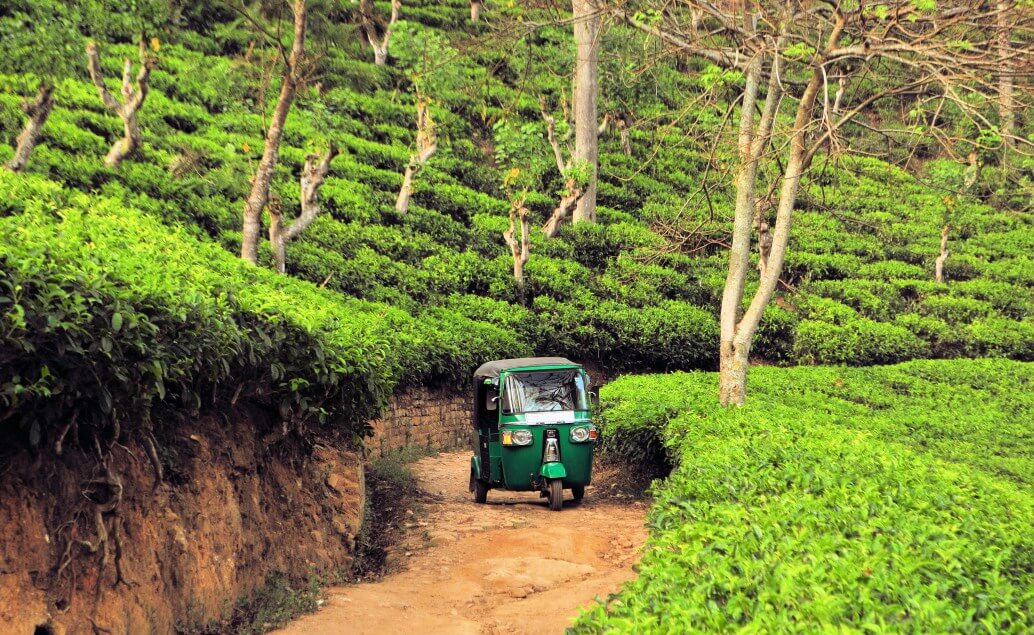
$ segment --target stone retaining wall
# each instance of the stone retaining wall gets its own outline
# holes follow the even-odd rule
[[[435,451],[452,450],[471,447],[471,399],[469,394],[441,389],[430,389],[421,387],[408,390],[394,396],[382,417],[372,421],[373,435],[365,441],[372,456],[380,456],[389,451],[409,446],[423,447]]]

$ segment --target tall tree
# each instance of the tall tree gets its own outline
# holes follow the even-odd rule
[[[717,4],[701,0],[685,0],[676,9],[661,1],[632,12],[626,6],[612,6],[612,14],[667,45],[721,67],[735,70],[741,79],[732,243],[720,314],[720,402],[726,405],[744,403],[751,345],[764,311],[775,294],[788,247],[791,223],[803,176],[817,153],[827,148],[850,149],[841,138],[861,114],[882,98],[932,92],[953,105],[976,127],[987,127],[988,118],[969,101],[970,93],[994,97],[995,87],[989,80],[1005,59],[1029,59],[1029,52],[995,45],[999,11],[981,0],[963,0],[949,5],[893,0],[875,6],[842,2],[799,3],[793,0]],[[779,175],[768,187],[775,201],[775,222],[769,236],[769,254],[747,308],[743,304],[751,255],[752,225],[756,223],[761,161],[767,161]],[[864,68],[880,75],[879,85],[854,80]],[[1009,22],[1030,25],[1031,15],[1010,10]],[[785,104],[794,104],[784,111],[793,118],[785,125],[778,125]],[[832,90],[830,78],[837,78],[837,87]]]
[[[256,265],[258,260],[258,243],[261,230],[261,217],[269,201],[272,178],[279,159],[279,151],[286,121],[305,72],[305,42],[307,23],[307,9],[306,0],[293,0],[290,7],[293,18],[293,36],[289,48],[277,32],[269,29],[261,16],[254,15],[243,5],[234,7],[265,39],[276,51],[282,63],[281,86],[277,101],[266,131],[263,153],[257,169],[252,179],[251,189],[245,204],[243,215],[243,232],[240,257]],[[265,104],[259,106],[265,109]]]
[[[572,0],[574,37],[576,46],[576,56],[573,78],[573,113],[575,132],[574,159],[582,162],[589,167],[590,172],[588,181],[581,196],[578,200],[573,215],[573,222],[587,221],[596,222],[596,199],[598,164],[598,123],[597,107],[599,83],[598,76],[598,52],[601,20],[594,0]]]
[[[146,38],[142,36],[138,45],[139,65],[134,84],[133,63],[127,56],[124,60],[121,87],[122,101],[115,98],[108,89],[102,71],[97,42],[90,42],[87,46],[88,67],[90,76],[104,105],[119,116],[123,123],[124,132],[123,137],[114,143],[103,161],[107,167],[116,167],[128,156],[132,154],[140,147],[141,135],[138,118],[138,114],[148,94],[150,75],[156,64],[156,58],[149,53]]]

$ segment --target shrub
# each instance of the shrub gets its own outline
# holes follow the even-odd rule
[[[853,276],[860,267],[860,262],[857,257],[846,254],[818,254],[795,250],[789,250],[784,267],[784,277],[796,280],[806,279],[815,280],[838,280]]]
[[[636,308],[614,302],[602,302],[590,312],[590,319],[599,325],[600,329],[611,334],[613,346],[606,356],[608,363],[618,370],[650,368],[668,369],[681,368],[715,368],[717,361],[718,326],[715,317],[708,312],[683,302],[667,301],[657,306]]]
[[[651,534],[636,577],[620,593],[582,613],[572,630],[576,633],[736,631],[1026,632],[1034,627],[1034,535],[1027,531],[1034,516],[1034,465],[1027,446],[1014,442],[1034,413],[1030,366],[1007,361],[958,360],[861,369],[834,368],[752,369],[750,395],[743,409],[716,406],[717,377],[706,373],[623,377],[601,389],[605,445],[614,437],[656,434],[677,466],[668,479],[655,484],[649,523]]]
[[[657,304],[666,299],[686,299],[690,285],[688,276],[671,268],[657,264],[644,264],[636,261],[622,253],[611,265],[604,276],[598,279],[599,286],[609,297],[633,306],[644,306]]]
[[[862,266],[857,271],[857,277],[880,280],[911,279],[923,280],[931,277],[923,268],[918,265],[892,260],[867,264]]]
[[[902,327],[861,318],[842,325],[837,325],[805,319],[798,324],[794,350],[794,358],[801,363],[866,365],[873,364],[887,364],[912,359],[929,353],[928,345],[907,329]]]
[[[798,318],[790,311],[777,304],[773,303],[766,308],[759,325],[752,348],[752,352],[755,357],[771,362],[787,362],[792,360]]]
[[[989,302],[965,297],[941,296],[932,296],[922,300],[919,307],[921,314],[940,318],[949,324],[964,323],[970,323],[977,319],[986,317],[995,312]]]

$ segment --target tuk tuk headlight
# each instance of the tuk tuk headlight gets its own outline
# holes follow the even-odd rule
[[[577,443],[583,443],[591,440],[595,438],[595,429],[587,426],[580,427],[575,427],[570,430],[570,441]]]
[[[524,446],[531,445],[534,439],[531,431],[527,430],[508,430],[503,432],[503,445]]]

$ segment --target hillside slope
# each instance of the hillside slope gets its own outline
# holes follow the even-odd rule
[[[719,243],[689,254],[674,250],[656,231],[678,215],[688,224],[711,217],[707,204],[688,196],[698,184],[706,150],[686,141],[689,126],[717,126],[722,104],[698,107],[693,118],[680,117],[678,99],[703,90],[689,74],[662,65],[648,78],[614,89],[643,115],[631,134],[632,157],[623,154],[619,138],[604,136],[601,156],[600,225],[567,227],[556,240],[534,236],[525,307],[521,306],[503,236],[508,208],[498,157],[501,121],[537,143],[546,157],[537,95],[559,104],[571,43],[565,30],[546,26],[532,35],[527,52],[510,49],[489,28],[468,23],[466,2],[404,2],[399,50],[433,38],[448,56],[430,89],[442,147],[418,177],[411,213],[399,217],[392,206],[412,144],[415,113],[409,62],[395,58],[386,68],[370,64],[370,52],[353,42],[327,52],[325,76],[304,94],[290,116],[274,188],[287,217],[297,214],[298,174],[308,149],[330,139],[343,148],[321,193],[326,212],[288,251],[288,272],[346,296],[382,302],[450,328],[468,318],[510,331],[518,338],[511,348],[595,358],[618,370],[711,368],[716,364],[716,311],[724,277],[724,254]],[[881,161],[843,158],[811,181],[798,218],[782,290],[787,296],[768,311],[755,353],[774,362],[873,364],[922,357],[1002,355],[1023,359],[1034,358],[1032,220],[1030,213],[995,211],[969,198],[955,199]],[[209,7],[182,26],[166,30],[141,120],[145,143],[139,154],[112,171],[99,160],[121,132],[121,122],[103,106],[82,71],[59,82],[56,107],[29,169],[66,187],[139,210],[235,252],[238,248],[241,208],[262,143],[263,122],[253,65],[245,61],[252,36],[225,13]],[[0,135],[11,141],[20,129],[19,95],[31,92],[32,79],[23,75],[1,75]],[[560,176],[541,170],[527,201],[538,223],[551,211]],[[941,225],[948,216],[956,230],[947,264],[947,285],[931,281]],[[104,43],[103,70],[114,78],[131,45]],[[962,172],[948,161],[933,161],[928,169],[944,184]],[[717,192],[713,232],[724,232],[726,204]],[[3,213],[17,213],[21,203],[14,199]],[[616,29],[608,38],[629,37]]]

